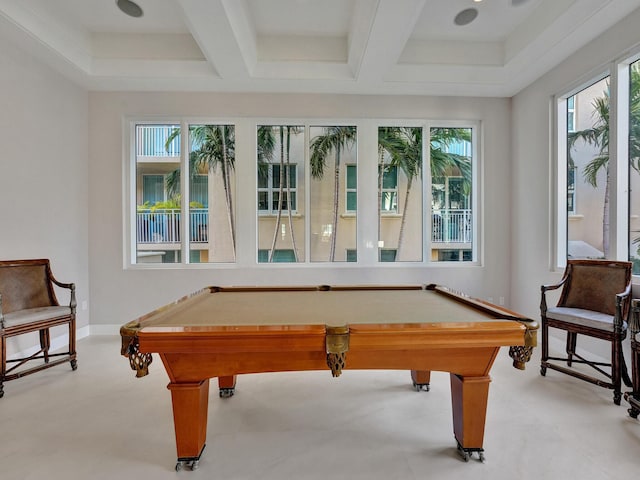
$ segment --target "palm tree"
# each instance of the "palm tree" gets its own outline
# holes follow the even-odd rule
[[[225,196],[232,251],[235,257],[235,245],[236,241],[231,174],[235,168],[235,130],[233,126],[227,125],[196,125],[189,127],[190,142],[189,163],[190,176],[194,176],[202,172],[215,173],[219,168],[221,175]],[[180,192],[180,168],[168,175],[166,181],[168,194],[171,198]],[[181,130],[177,128],[170,133],[165,143],[167,151],[172,141],[180,135]]]
[[[311,156],[310,160],[311,176],[315,179],[322,179],[327,164],[327,160],[330,153],[334,152],[334,177],[332,235],[330,246],[329,261],[335,261],[335,253],[336,241],[338,230],[338,220],[341,162],[341,154],[344,149],[348,149],[355,145],[357,137],[356,126],[335,126],[333,127],[323,127],[324,134],[316,136],[311,142]]]
[[[471,159],[467,156],[450,152],[449,150],[454,146],[463,142],[471,142],[471,130],[467,128],[439,128],[432,128],[430,132],[430,166],[432,178],[448,176],[456,174],[462,176],[463,187],[465,194],[469,194],[472,186],[472,168]]]

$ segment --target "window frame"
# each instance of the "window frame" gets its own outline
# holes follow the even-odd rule
[[[428,267],[441,267],[453,263],[431,261],[430,204],[431,200],[430,169],[424,167],[421,181],[423,217],[422,234],[422,259],[418,261],[396,262],[380,262],[376,246],[377,236],[377,154],[378,126],[406,126],[423,128],[423,162],[428,162],[430,127],[447,127],[470,128],[472,132],[472,157],[473,193],[471,201],[474,214],[473,231],[473,260],[468,262],[454,262],[460,266],[471,267],[480,266],[482,258],[481,230],[483,214],[478,208],[482,203],[481,153],[482,121],[454,120],[441,121],[387,118],[374,119],[326,118],[216,117],[212,118],[132,115],[123,117],[122,125],[123,139],[123,183],[123,268],[128,269],[188,269],[245,268],[252,265],[261,268],[278,268],[283,265],[257,263],[257,222],[259,216],[257,198],[257,175],[255,159],[257,142],[255,134],[259,125],[291,124],[303,126],[305,130],[305,152],[309,150],[311,128],[324,125],[355,126],[358,133],[356,146],[357,170],[357,246],[356,261],[327,263],[310,261],[309,226],[306,226],[305,255],[299,262],[283,264],[288,268],[369,267],[397,268]],[[237,230],[236,261],[228,263],[190,263],[189,239],[182,234],[179,252],[182,263],[139,263],[136,258],[137,253],[135,220],[136,194],[136,125],[178,125],[182,128],[180,162],[181,171],[188,171],[189,135],[184,134],[193,125],[231,125],[235,126],[236,142],[235,206]],[[304,208],[296,214],[309,217],[309,168],[305,165],[304,173],[298,172],[297,182],[306,182],[304,189]],[[182,212],[188,212],[189,184],[188,175],[181,175]],[[188,232],[189,225],[183,223],[181,232]],[[363,189],[364,182],[373,182]]]
[[[555,176],[553,201],[554,205],[553,227],[551,232],[554,246],[551,257],[551,270],[561,271],[566,267],[568,234],[567,187],[568,156],[566,151],[568,126],[567,111],[567,99],[591,85],[609,76],[609,173],[610,177],[609,218],[609,259],[626,261],[630,259],[630,251],[629,247],[630,231],[629,207],[630,197],[629,133],[629,66],[640,59],[640,48],[636,48],[633,52],[614,59],[552,97],[554,106],[553,125],[553,171]]]

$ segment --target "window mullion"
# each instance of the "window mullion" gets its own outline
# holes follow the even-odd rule
[[[628,155],[629,107],[628,103],[629,95],[629,64],[620,63],[612,66],[611,70],[609,114],[610,118],[609,164],[610,180],[610,258],[620,260],[628,260],[628,254],[628,165]]]
[[[181,263],[186,264],[190,262],[189,244],[190,242],[189,234],[190,230],[190,217],[189,204],[190,192],[189,190],[191,173],[189,169],[189,152],[190,148],[189,141],[189,124],[183,121],[181,124],[181,146],[180,150],[181,152],[180,169],[182,173],[180,176],[181,190],[181,209],[180,213],[181,219],[179,223],[180,227],[181,251]]]

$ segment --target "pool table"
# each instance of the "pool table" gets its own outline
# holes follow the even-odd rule
[[[483,438],[491,367],[501,346],[508,346],[516,368],[523,369],[536,343],[537,323],[508,310],[431,283],[426,286],[330,286],[264,287],[207,287],[121,326],[122,351],[139,377],[146,375],[154,353],[159,354],[170,380],[178,461],[175,468],[197,468],[206,440],[209,379],[218,377],[221,398],[233,395],[237,374],[285,371],[329,370],[337,377],[346,369],[393,369],[410,371],[416,390],[428,390],[431,370],[450,372],[454,434],[459,452],[466,462],[475,453],[484,461]]]

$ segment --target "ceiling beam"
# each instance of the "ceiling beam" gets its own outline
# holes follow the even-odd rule
[[[353,70],[356,80],[367,82],[379,82],[384,80],[387,74],[397,63],[413,31],[415,25],[427,0],[380,0],[374,5],[375,11],[366,9],[362,2],[358,3],[357,8],[366,22],[360,21],[359,25],[353,25],[352,37],[349,62]]]
[[[218,76],[223,79],[236,79],[240,80],[249,78],[249,66],[252,61],[250,48],[252,31],[244,10],[244,0],[237,0],[230,2],[223,0],[178,0],[179,5],[183,8],[186,24],[203,54]]]

